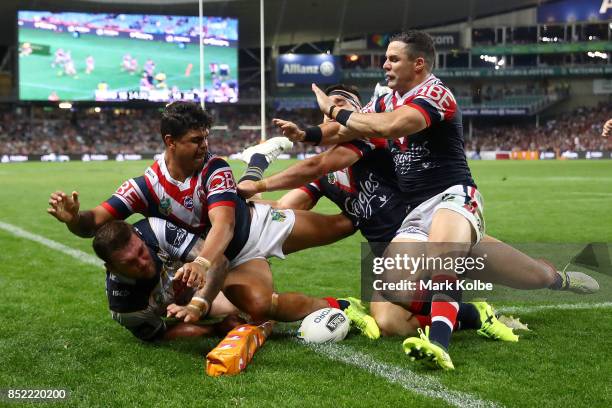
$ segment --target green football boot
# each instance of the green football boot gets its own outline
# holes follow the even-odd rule
[[[380,338],[380,330],[374,318],[368,314],[360,299],[349,297],[338,300],[344,300],[350,303],[350,306],[343,310],[344,312],[350,320],[352,324],[360,330],[362,334],[369,338],[374,340]]]
[[[444,348],[434,343],[429,340],[429,326],[427,326],[424,333],[419,327],[418,332],[420,337],[410,337],[403,341],[403,350],[413,361],[418,360],[433,369],[454,370],[454,366],[449,354]]]
[[[476,302],[468,302],[476,307],[480,315],[481,328],[476,331],[481,336],[496,340],[512,342],[518,342],[519,337],[515,334],[514,334],[512,329],[501,322],[496,317],[492,307],[487,302],[481,301]]]

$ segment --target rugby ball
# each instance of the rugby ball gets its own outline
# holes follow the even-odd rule
[[[308,343],[317,343],[338,342],[344,339],[348,334],[350,327],[350,320],[342,310],[334,308],[325,308],[314,312],[304,318],[298,331],[298,337]]]

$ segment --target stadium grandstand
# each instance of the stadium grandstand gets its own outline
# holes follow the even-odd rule
[[[474,147],[471,157],[490,157],[490,154],[473,154],[476,150],[511,152],[533,149],[556,152],[557,157],[591,149],[610,150],[609,142],[591,139],[604,119],[610,116],[611,30],[608,10],[600,16],[585,15],[581,18],[566,11],[568,2],[515,1],[498,4],[470,1],[468,8],[447,0],[438,10],[414,10],[407,1],[386,1],[382,8],[365,1],[354,1],[316,18],[319,25],[315,31],[304,22],[318,14],[317,7],[306,10],[290,1],[266,1],[268,23],[265,33],[265,77],[266,133],[276,135],[268,119],[283,116],[303,124],[316,122],[315,103],[308,83],[312,78],[285,78],[280,68],[287,54],[307,58],[323,54],[331,56],[333,75],[320,77],[322,83],[341,82],[358,86],[364,103],[371,97],[375,83],[384,84],[381,67],[384,60],[384,49],[391,33],[406,28],[422,28],[432,34],[437,45],[436,75],[447,83],[462,108],[468,146]],[[124,103],[97,103],[94,97],[76,102],[61,98],[61,92],[50,92],[47,100],[30,100],[20,84],[19,65],[27,65],[28,59],[19,53],[23,45],[15,35],[13,15],[23,9],[22,21],[87,27],[93,30],[114,29],[131,33],[197,36],[197,16],[176,17],[194,9],[183,2],[164,2],[155,12],[170,13],[162,15],[129,14],[150,11],[144,4],[119,5],[115,2],[65,1],[61,5],[39,2],[29,7],[25,2],[4,2],[0,92],[5,118],[0,129],[2,155],[61,155],[134,153],[148,155],[160,150],[161,144],[149,123],[160,107],[137,98]],[[206,13],[239,17],[240,24],[220,25],[211,18],[206,35],[221,39],[237,39],[240,26],[238,83],[225,88],[238,94],[236,107],[225,103],[211,105],[210,109],[215,115],[215,132],[223,141],[216,149],[224,155],[235,154],[261,137],[260,93],[257,4],[244,1],[211,1],[206,6]],[[580,114],[587,111],[599,121],[591,126],[564,126],[569,114]],[[106,124],[108,135],[91,134],[97,123]],[[71,102],[69,112],[58,112],[58,102]],[[364,16],[382,16],[388,8],[400,11],[383,19]],[[51,11],[58,8],[81,11],[61,14],[61,18]],[[332,30],[326,25],[338,18],[341,28]],[[213,103],[212,88],[207,101]],[[26,11],[33,8],[48,12]]]
[[[0,0],[0,363],[0,407],[43,401],[74,407],[522,407],[612,407],[612,357],[612,0]],[[485,267],[470,269],[465,265],[474,259]]]

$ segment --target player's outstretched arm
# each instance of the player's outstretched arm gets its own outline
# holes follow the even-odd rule
[[[330,172],[341,170],[350,166],[359,160],[360,156],[351,149],[338,145],[327,151],[302,161],[272,176],[256,182],[248,180],[238,184],[238,191],[243,197],[248,198],[258,193],[269,191],[274,191],[298,188]]]
[[[96,206],[91,210],[83,211],[79,211],[80,205],[78,192],[73,191],[69,197],[64,191],[56,191],[50,195],[49,202],[50,207],[46,211],[61,222],[66,224],[67,228],[74,234],[84,238],[89,238],[93,236],[98,227],[114,218],[103,206]]]
[[[342,143],[359,138],[357,134],[349,130],[335,121],[329,121],[319,125],[310,127],[304,130],[300,129],[295,123],[275,118],[272,123],[279,128],[284,136],[295,142],[309,143],[313,145],[328,146]]]
[[[283,195],[280,199],[276,200],[252,199],[249,201],[269,205],[273,208],[278,209],[307,210],[309,210],[313,208],[318,200],[316,201],[307,193],[301,189],[293,189]]]
[[[336,108],[329,97],[319,88],[314,84],[312,84],[312,89],[316,96],[321,112],[325,114],[347,128],[353,136],[384,138],[392,139],[410,135],[419,132],[427,127],[427,123],[422,113],[416,109],[408,106],[404,106],[391,112],[371,113],[360,113]],[[342,132],[338,134],[341,136]]]

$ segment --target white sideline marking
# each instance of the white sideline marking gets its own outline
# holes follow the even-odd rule
[[[414,393],[431,398],[440,399],[453,406],[460,407],[503,407],[499,403],[480,399],[468,393],[448,389],[436,379],[429,376],[418,374],[408,369],[403,368],[379,362],[369,355],[357,351],[350,347],[338,344],[308,344],[300,342],[312,350],[332,360],[340,362],[357,367],[387,381],[401,386],[405,389]]]
[[[96,266],[103,267],[104,262],[96,257],[77,249],[72,248],[55,241],[48,239],[44,237],[27,231],[11,224],[0,221],[0,229],[4,230],[16,236],[34,241],[52,249],[63,253],[85,263]]]
[[[513,306],[494,308],[501,313],[528,313],[546,310],[582,310],[606,308],[612,308],[612,302],[602,302],[600,303],[585,303],[563,304],[538,305],[528,306]]]
[[[468,393],[448,389],[436,379],[428,376],[418,374],[410,370],[379,362],[368,355],[355,350],[347,346],[336,344],[306,344],[308,348],[332,360],[337,361],[360,368],[391,383],[398,384],[408,391],[431,398],[440,399],[455,407],[503,407],[503,405],[490,401],[480,399]],[[70,256],[82,262],[103,268],[103,262],[94,256],[25,230],[16,226],[0,221],[0,228],[16,236],[31,240]],[[578,304],[566,304],[500,308],[499,311],[506,313],[526,313],[544,310],[555,310],[611,308],[612,302],[602,302],[604,303]]]
[[[332,360],[337,361],[360,368],[374,375],[401,386],[407,390],[425,396],[443,400],[451,405],[459,407],[501,407],[501,405],[488,401],[479,399],[467,393],[447,389],[436,379],[426,376],[420,375],[408,370],[378,362],[368,355],[354,350],[347,346],[335,345],[317,345],[309,344],[308,347],[314,351]],[[95,257],[82,251],[68,247],[62,244],[4,222],[0,221],[0,228],[16,236],[31,240],[70,256],[82,262],[101,267],[103,266],[103,262]]]

